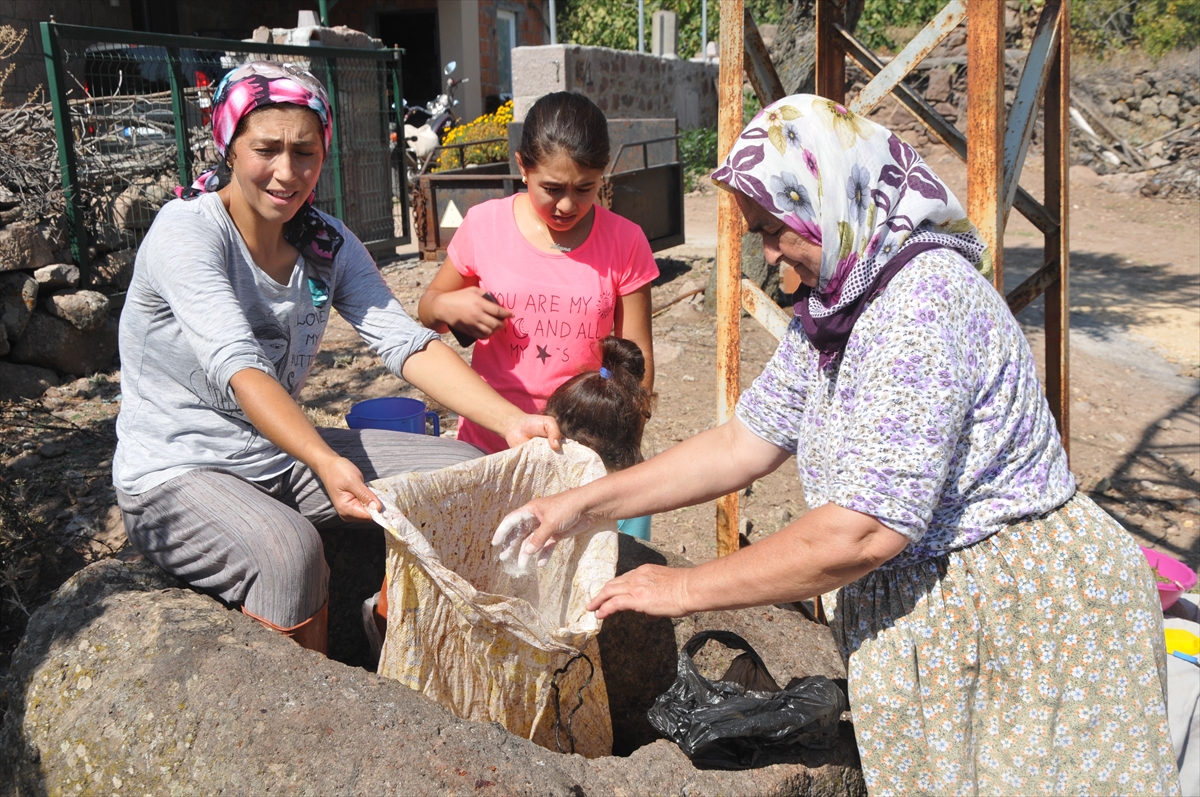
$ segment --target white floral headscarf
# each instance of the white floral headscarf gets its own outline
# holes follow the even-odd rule
[[[866,303],[909,258],[896,260],[890,273],[887,267],[905,247],[923,243],[922,249],[941,247],[956,250],[988,277],[991,272],[991,257],[957,199],[914,150],[889,130],[829,100],[812,95],[792,95],[765,107],[748,125],[711,179],[726,188],[741,192],[806,239],[823,247],[820,277],[816,289],[802,288],[796,308],[809,328],[831,332],[831,347],[820,345],[823,364],[836,356]]]

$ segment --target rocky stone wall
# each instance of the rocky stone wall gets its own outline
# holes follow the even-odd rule
[[[676,118],[681,131],[716,125],[717,117],[716,83],[719,66],[606,48],[560,45],[515,48],[512,53],[513,73],[514,117],[521,120],[535,101],[543,95],[557,91],[575,91],[591,98],[609,118]]]
[[[1144,194],[1200,197],[1200,52],[1172,54],[1155,63],[1147,60],[1119,66],[1079,58],[1073,74],[1071,93],[1072,119],[1071,162],[1086,165],[1100,175],[1123,173],[1132,175]],[[966,129],[967,108],[966,29],[960,26],[907,80],[932,107],[961,131]],[[888,127],[919,150],[926,151],[937,139],[903,107],[890,96],[868,115],[872,119]],[[1024,65],[1024,50],[1008,50],[1005,74],[1005,102],[1011,107]],[[849,66],[847,97],[851,97],[867,83],[867,74]],[[1040,154],[1044,123],[1039,117],[1034,130],[1030,152]]]
[[[1074,161],[1088,165],[1099,174],[1127,174],[1126,185],[1138,185],[1142,194],[1200,198],[1200,49],[1187,53],[1172,53],[1158,61],[1123,59],[1090,63],[1076,73],[1072,87],[1072,103],[1081,120],[1077,120],[1072,140]]]
[[[108,295],[99,291],[80,288],[81,276],[78,266],[64,261],[62,225],[57,223],[41,224],[23,217],[19,197],[0,188],[0,220],[14,219],[0,228],[0,357],[17,364],[46,368],[64,374],[82,376],[110,368],[117,351],[117,319],[110,314],[113,304]],[[24,378],[19,369],[0,391],[0,398],[14,398],[7,394]],[[125,286],[132,269],[131,255],[127,265],[118,269]],[[98,271],[102,274],[108,272],[103,263]]]
[[[111,368],[116,350],[116,313],[132,275],[136,251],[133,244],[144,236],[159,208],[172,198],[177,181],[167,174],[121,174],[118,180],[85,183],[82,187],[85,223],[92,242],[85,255],[91,275],[86,285],[79,264],[74,264],[68,236],[51,105],[41,103],[0,110],[0,152],[6,155],[0,175],[0,358],[10,379],[0,380],[0,400],[32,395],[24,391],[32,385],[46,381],[42,368],[80,377]],[[83,165],[94,167],[96,152],[81,143]],[[103,176],[105,170],[94,168],[89,173]]]
[[[1124,174],[1129,176],[1105,183],[1116,190],[1136,188],[1147,194],[1200,197],[1200,51],[1171,53],[1155,61],[1129,52],[1098,59],[1076,54],[1072,64],[1072,162],[1088,166],[1100,175]],[[906,81],[960,131],[966,129],[966,101],[967,30],[962,24],[935,49]],[[797,0],[789,9],[772,40],[771,55],[787,94],[813,91],[814,2]],[[1006,103],[1011,106],[1041,9],[1033,4],[1007,0],[1005,17],[1006,61]],[[869,115],[872,119],[892,129],[919,150],[928,150],[936,141],[909,112],[889,97]],[[849,63],[847,71],[847,97],[852,97],[868,81],[867,75]],[[1041,152],[1042,123],[1037,121],[1030,152]]]

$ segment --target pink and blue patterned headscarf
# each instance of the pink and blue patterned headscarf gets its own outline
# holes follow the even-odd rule
[[[914,149],[889,130],[829,100],[812,95],[793,95],[775,102],[755,116],[711,178],[722,187],[742,193],[807,240],[823,248],[817,288],[801,287],[795,307],[806,333],[820,353],[821,368],[839,356],[860,313],[914,255],[935,248],[953,249],[990,277],[992,259],[958,201]]]
[[[257,108],[278,104],[297,105],[313,111],[321,121],[324,149],[328,154],[332,139],[332,116],[329,98],[322,84],[310,73],[293,64],[270,61],[254,61],[242,65],[227,73],[218,85],[213,98],[212,117],[213,138],[219,157],[225,159],[240,121]],[[299,250],[307,263],[325,272],[343,243],[343,238],[313,207],[315,190],[304,206],[284,228],[284,238]],[[185,200],[218,190],[228,184],[230,177],[228,166],[223,162],[216,168],[205,172],[188,188],[177,188],[176,193]]]

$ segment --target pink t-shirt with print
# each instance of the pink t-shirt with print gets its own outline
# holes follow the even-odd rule
[[[472,207],[448,246],[448,257],[463,277],[477,277],[481,288],[492,293],[500,304],[514,313],[503,329],[473,345],[472,368],[503,397],[526,412],[541,412],[554,389],[580,372],[599,368],[598,341],[613,333],[615,298],[632,293],[656,278],[659,272],[644,234],[638,225],[597,205],[589,238],[569,253],[543,252],[527,241],[518,229],[514,215],[514,196],[488,201]],[[507,448],[504,439],[464,418],[460,421],[458,438],[491,453]]]

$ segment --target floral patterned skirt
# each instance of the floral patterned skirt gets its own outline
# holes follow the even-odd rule
[[[968,548],[910,566],[875,571],[838,591],[830,622],[848,665],[851,707],[866,783],[872,797],[900,794],[1179,794],[1179,782],[1165,713],[1165,654],[1161,612],[1152,573],[1132,537],[1087,497],[1079,493],[1056,511],[1016,524]]]

